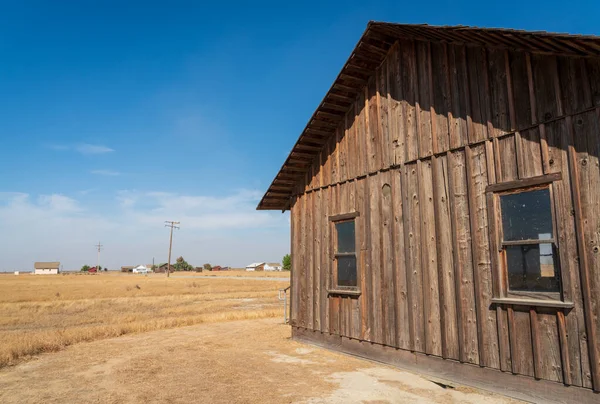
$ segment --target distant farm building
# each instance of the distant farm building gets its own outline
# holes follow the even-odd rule
[[[151,272],[151,269],[144,265],[140,265],[138,266],[133,268],[132,271],[133,273],[144,274]]]
[[[132,272],[132,271],[134,267],[135,266],[122,266],[121,268],[121,272]]]
[[[281,271],[282,269],[282,265],[279,263],[266,263],[264,266],[264,270],[267,271]]]
[[[60,262],[35,262],[34,265],[34,274],[38,275],[47,274],[59,274]]]
[[[229,267],[225,267],[219,266],[218,265],[211,268],[212,271],[225,271],[229,270]]]
[[[247,266],[246,267],[246,271],[264,271],[265,262],[260,262],[258,263],[253,263]]]
[[[95,266],[90,268],[89,268],[87,272],[90,273],[94,273],[98,272],[97,266],[96,268]]]
[[[168,264],[167,263],[163,263],[156,268],[154,272],[157,273],[166,273],[168,268]],[[171,264],[171,272],[173,272],[173,267]]]

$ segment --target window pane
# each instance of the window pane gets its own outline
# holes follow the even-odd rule
[[[550,198],[549,188],[548,188],[500,196],[501,204],[503,233],[505,241],[523,240],[530,239],[540,240],[552,238],[552,224]]]
[[[342,253],[355,252],[355,221],[347,221],[345,222],[340,222],[335,224],[336,229],[337,233],[337,252]]]
[[[532,244],[534,245],[510,246],[506,246],[508,272],[509,290],[518,291],[551,292],[560,292],[560,272],[558,267],[555,263],[555,252],[552,244]]]
[[[338,286],[357,286],[357,279],[356,256],[342,256],[337,258],[338,274]]]

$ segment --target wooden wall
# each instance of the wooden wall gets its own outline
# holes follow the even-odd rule
[[[342,336],[538,378],[599,390],[600,280],[600,59],[575,58],[407,40],[398,41],[357,99],[345,119],[295,192],[292,203],[292,325],[298,328]],[[491,250],[485,186],[557,172],[562,173],[562,180],[555,182],[555,202],[558,221],[558,239],[565,300],[574,302],[574,309],[493,304],[495,255]],[[360,252],[359,272],[361,289],[360,297],[328,296],[332,265],[329,215],[360,211],[357,223]],[[385,184],[392,192],[381,192]]]

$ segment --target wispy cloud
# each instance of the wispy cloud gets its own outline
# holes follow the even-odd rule
[[[114,149],[101,145],[96,145],[84,143],[83,144],[79,144],[74,147],[77,152],[84,154],[101,154],[105,153],[114,152]]]
[[[96,191],[96,188],[88,188],[90,189],[85,189],[77,191],[78,194],[84,196]]]
[[[239,266],[258,261],[278,260],[289,251],[289,217],[276,212],[261,212],[254,210],[262,192],[255,190],[241,190],[223,193],[203,194],[125,190],[117,192],[113,199],[104,199],[101,205],[81,196],[59,194],[37,195],[15,192],[0,192],[0,220],[4,231],[0,233],[0,243],[7,251],[0,263],[0,269],[28,269],[35,260],[59,260],[68,269],[74,269],[95,259],[94,245],[100,239],[108,252],[105,264],[111,268],[148,261],[148,257],[153,257],[162,262],[166,260],[168,233],[164,227],[164,220],[178,220],[182,224],[173,247],[175,256],[183,255],[188,261],[200,265],[205,262]]]
[[[67,196],[60,194],[53,194],[49,195],[39,195],[37,202],[37,206],[53,212],[72,213],[77,213],[83,210],[80,206],[77,200]]]
[[[96,154],[101,154],[108,153],[116,151],[109,147],[103,145],[99,145],[86,143],[80,143],[76,144],[52,144],[45,146],[51,150],[60,151],[67,151],[71,150],[85,155]]]
[[[165,217],[175,217],[185,223],[188,228],[214,231],[228,229],[240,229],[277,227],[285,224],[280,214],[269,212],[257,212],[255,208],[262,194],[256,190],[247,190],[243,189],[228,195],[189,195],[165,192],[150,192],[120,191],[117,197],[120,206],[140,225],[147,225],[160,222]]]
[[[105,176],[119,176],[120,174],[121,173],[116,171],[104,169],[100,169],[98,170],[92,170],[91,173],[93,174]]]

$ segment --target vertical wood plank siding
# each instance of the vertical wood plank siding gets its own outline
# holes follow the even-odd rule
[[[554,56],[406,39],[396,43],[356,97],[340,125],[298,185],[291,200],[292,274],[291,322],[296,327],[402,349],[532,377],[600,390],[600,109],[600,59]],[[561,172],[561,177],[552,187],[564,300],[573,304],[571,309],[491,303],[502,279],[495,273],[502,263],[497,252],[495,202],[485,193],[488,185]],[[359,296],[332,295],[335,233],[329,216],[359,211],[356,219]]]

